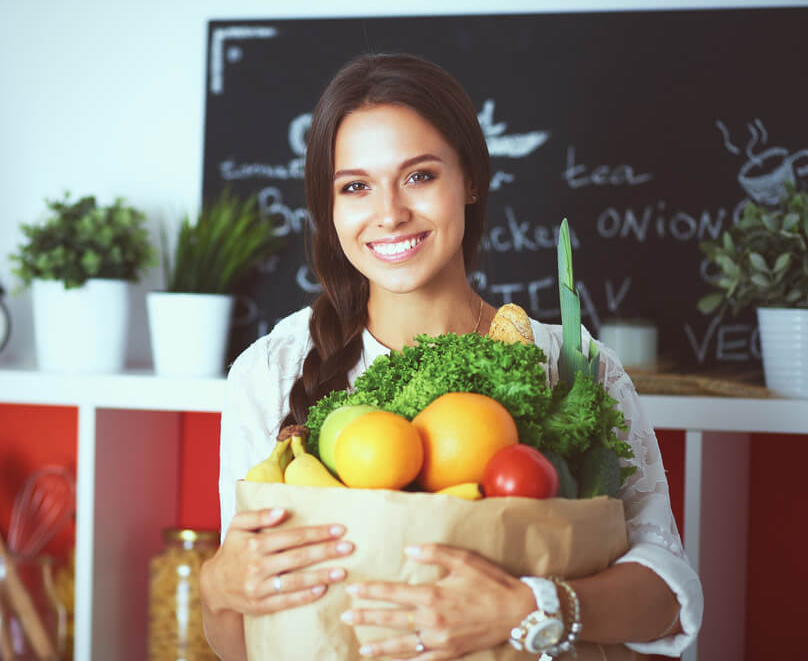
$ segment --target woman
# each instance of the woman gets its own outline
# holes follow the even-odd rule
[[[441,68],[413,56],[361,56],[342,69],[328,86],[314,111],[306,160],[306,196],[314,228],[313,261],[324,292],[311,307],[292,314],[241,354],[229,373],[227,402],[222,418],[220,487],[224,541],[218,553],[203,568],[201,583],[207,636],[213,648],[226,661],[246,658],[242,624],[243,613],[264,614],[313,602],[347,576],[345,570],[318,568],[318,562],[353,552],[338,521],[329,526],[274,529],[294,512],[263,511],[234,514],[234,482],[268,454],[281,425],[305,422],[308,407],[331,390],[348,387],[376,356],[411,343],[415,334],[486,332],[495,312],[469,285],[466,275],[474,265],[485,219],[490,171],[489,156],[473,105],[458,83]],[[610,567],[595,575],[557,585],[538,582],[550,600],[557,598],[563,629],[554,642],[570,639],[575,601],[580,605],[580,639],[599,643],[630,642],[637,651],[677,655],[693,641],[701,620],[702,598],[699,580],[687,563],[671,512],[666,479],[653,429],[640,410],[634,388],[612,352],[602,350],[604,384],[624,410],[639,469],[620,491],[626,510],[631,550]],[[403,655],[426,661],[449,659],[501,644],[537,609],[540,592],[481,557],[456,548],[430,545],[406,551],[420,561],[443,564],[450,572],[437,585],[357,584],[349,587],[361,597],[400,604],[398,611],[385,608],[350,611],[342,615],[347,626],[381,623],[402,633],[359,650],[365,657]],[[545,351],[553,380],[561,342],[560,329],[531,321],[536,341]]]

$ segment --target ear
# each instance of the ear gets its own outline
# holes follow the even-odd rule
[[[476,203],[478,199],[477,190],[473,183],[469,179],[466,183],[466,204],[472,204]]]

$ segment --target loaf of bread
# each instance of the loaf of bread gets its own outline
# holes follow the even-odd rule
[[[491,323],[488,335],[494,339],[512,343],[519,342],[526,344],[534,344],[534,338],[529,318],[524,309],[514,303],[509,303],[500,307]]]

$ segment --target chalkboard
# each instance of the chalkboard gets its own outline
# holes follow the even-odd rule
[[[596,336],[605,318],[637,314],[652,318],[659,328],[660,354],[678,367],[705,368],[741,362],[754,368],[761,355],[753,311],[737,318],[703,317],[695,302],[708,291],[711,272],[698,248],[699,241],[716,237],[736,217],[746,200],[773,203],[787,178],[808,181],[808,131],[806,127],[805,64],[808,60],[808,8],[775,9],[238,21],[211,21],[209,27],[203,194],[207,197],[227,186],[246,194],[257,193],[262,213],[287,243],[244,288],[232,338],[231,357],[273,326],[278,319],[310,302],[318,290],[306,263],[303,229],[307,222],[302,177],[309,114],[326,83],[342,64],[359,52],[413,52],[441,64],[458,78],[477,106],[493,163],[486,244],[474,280],[483,296],[495,306],[513,300],[543,322],[559,322],[555,237],[561,218],[568,217],[573,233],[574,267],[583,304],[583,320]]]

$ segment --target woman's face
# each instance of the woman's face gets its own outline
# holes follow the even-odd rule
[[[395,293],[406,293],[420,289],[445,273],[451,272],[464,274],[462,246],[465,221],[465,205],[471,202],[471,186],[467,181],[457,154],[436,129],[416,112],[406,107],[391,105],[364,106],[347,115],[340,125],[336,136],[333,221],[342,249],[351,263],[374,285]]]

